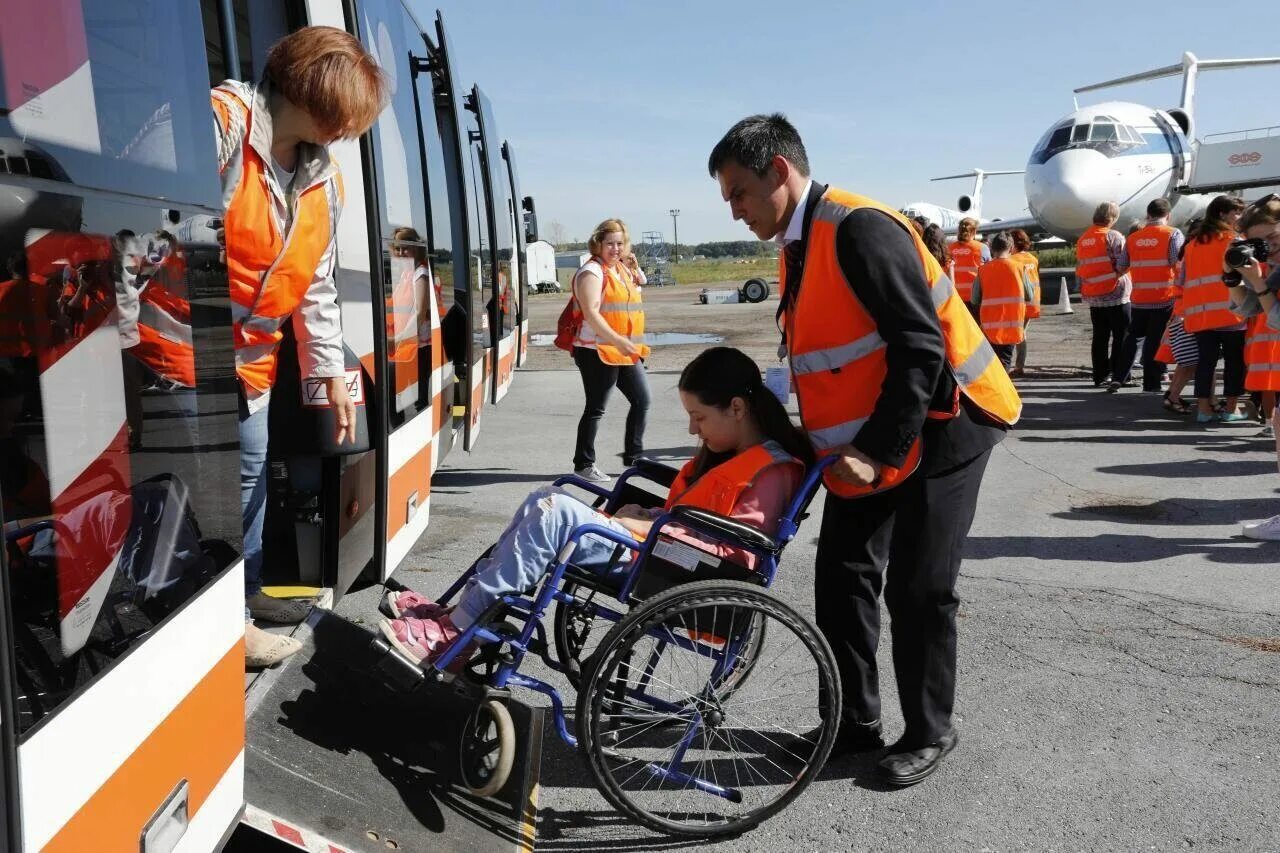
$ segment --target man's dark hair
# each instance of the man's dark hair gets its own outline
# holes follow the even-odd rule
[[[1171,205],[1164,197],[1153,199],[1148,205],[1146,211],[1148,218],[1153,219],[1162,218],[1169,215],[1171,210]]]
[[[1000,232],[990,238],[990,249],[993,254],[997,254],[1010,251],[1013,246],[1013,240],[1006,232]]]
[[[809,176],[809,164],[803,143],[795,127],[780,112],[768,115],[760,114],[750,116],[737,122],[714,147],[708,162],[709,174],[714,178],[728,162],[735,162],[759,176],[765,176],[775,156],[782,156],[804,175]]]

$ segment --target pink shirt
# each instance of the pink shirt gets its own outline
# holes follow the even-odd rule
[[[803,481],[803,472],[798,465],[771,465],[763,470],[752,485],[745,490],[729,515],[733,519],[751,525],[771,535],[776,534],[779,520]],[[749,551],[719,542],[708,541],[700,534],[675,525],[663,527],[663,534],[704,551],[754,569],[758,557]]]

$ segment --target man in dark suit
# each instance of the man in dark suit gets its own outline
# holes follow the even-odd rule
[[[1016,416],[1017,393],[1000,385],[995,397],[1003,396],[1005,422],[971,398],[990,401],[967,384],[959,385],[950,359],[957,345],[944,335],[939,315],[964,309],[944,276],[932,282],[906,222],[875,206],[860,206],[852,195],[812,182],[802,140],[781,114],[752,116],[737,123],[714,148],[708,164],[736,221],[742,219],[757,237],[782,242],[785,286],[778,319],[821,324],[829,337],[833,320],[795,309],[802,284],[843,300],[851,289],[858,317],[869,316],[884,346],[877,354],[884,377],[865,422],[851,414],[848,423],[858,423],[846,442],[827,449],[841,457],[832,467],[818,549],[815,574],[816,622],[834,650],[845,698],[837,751],[869,751],[883,746],[876,652],[880,628],[879,596],[883,585],[893,628],[893,659],[906,731],[879,762],[887,782],[909,786],[929,776],[957,743],[952,721],[956,664],[955,583],[989,454]],[[912,448],[921,453],[919,467],[891,488],[879,488],[886,474],[908,469]],[[821,207],[825,224],[834,209],[840,218],[810,247],[815,211]],[[831,491],[842,484],[870,491],[865,497],[842,497]],[[811,421],[810,404],[801,392],[802,420]],[[783,337],[796,374],[796,344]],[[856,361],[842,366],[847,375],[860,369]],[[865,380],[848,388],[865,391]],[[805,423],[816,445],[818,432]]]

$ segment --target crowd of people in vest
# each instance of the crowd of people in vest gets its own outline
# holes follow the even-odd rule
[[[1134,224],[1125,235],[1114,229],[1120,213],[1115,202],[1098,205],[1091,225],[1076,242],[1076,276],[1082,300],[1088,308],[1092,330],[1091,377],[1094,386],[1112,394],[1137,385],[1133,373],[1140,369],[1142,391],[1160,395],[1165,410],[1190,417],[1199,425],[1258,423],[1260,439],[1276,437],[1277,393],[1280,389],[1280,312],[1274,295],[1280,288],[1280,272],[1268,279],[1267,259],[1280,251],[1280,196],[1270,195],[1250,205],[1235,196],[1219,195],[1210,202],[1205,213],[1183,232],[1169,224],[1170,203],[1161,197],[1148,204],[1146,222]],[[945,269],[1012,378],[1025,374],[1026,324],[1040,315],[1039,264],[1025,231],[997,232],[986,244],[977,239],[978,221],[967,217],[960,222],[956,241],[938,242],[939,228],[917,217],[911,223]],[[1246,536],[1280,540],[1280,518],[1244,524]],[[1240,260],[1229,254],[1233,242],[1255,240]],[[1182,396],[1190,384],[1194,402]],[[1221,387],[1216,375],[1222,364]]]

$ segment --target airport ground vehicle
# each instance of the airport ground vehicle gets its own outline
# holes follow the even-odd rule
[[[0,836],[12,850],[213,850],[236,822],[245,803],[245,692],[236,380],[226,270],[214,237],[221,209],[208,89],[223,78],[259,79],[268,45],[297,26],[326,23],[356,33],[392,79],[393,99],[368,136],[332,146],[344,176],[346,205],[337,229],[337,269],[348,373],[368,445],[348,455],[328,455],[320,445],[313,383],[296,381],[287,340],[272,405],[271,477],[265,540],[268,583],[320,588],[339,598],[361,575],[380,581],[390,575],[427,528],[432,474],[455,445],[476,446],[484,406],[502,399],[523,346],[523,250],[533,202],[521,196],[513,151],[498,132],[485,94],[458,86],[443,23],[422,27],[398,0],[290,0],[273,4],[227,0],[24,0],[7,5],[0,40],[0,291],[5,320],[0,342],[0,449],[6,546],[0,580],[0,765],[3,793]]]
[[[575,527],[542,582],[524,594],[504,595],[445,648],[437,659],[402,677],[406,687],[471,700],[475,723],[461,734],[460,775],[472,791],[489,792],[503,785],[514,755],[513,727],[503,704],[514,686],[550,696],[557,732],[568,745],[580,747],[597,788],[624,814],[655,830],[679,836],[711,838],[740,834],[785,808],[821,770],[835,741],[841,705],[841,689],[830,647],[806,618],[768,594],[784,546],[794,537],[827,464],[814,465],[781,520],[777,536],[698,507],[675,505],[659,515],[644,542],[597,523]],[[664,500],[643,483],[669,488],[678,474],[675,468],[644,459],[621,476],[612,491],[571,475],[553,484],[584,489],[606,513],[628,503],[661,508]],[[553,686],[519,669],[531,651],[577,686],[576,737],[568,731],[562,697]],[[757,556],[752,568],[670,539],[662,531],[671,523]],[[603,574],[572,564],[577,543],[591,535],[615,544],[613,565]],[[475,571],[479,560],[439,599],[448,606]],[[554,604],[554,645],[548,641],[542,620]],[[397,656],[380,637],[372,642]]]

